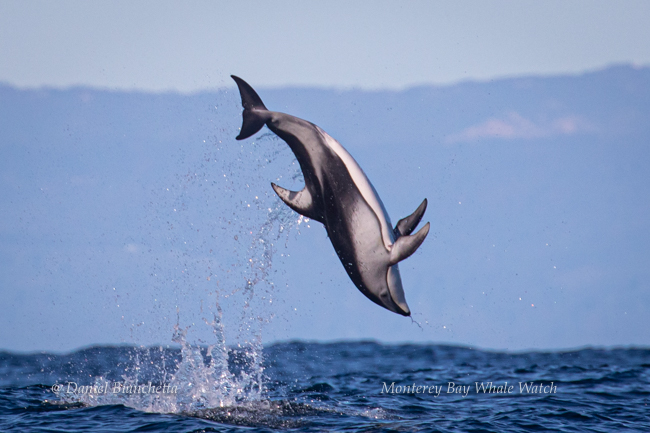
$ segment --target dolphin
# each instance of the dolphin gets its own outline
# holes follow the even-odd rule
[[[410,235],[421,220],[427,205],[426,197],[413,214],[400,220],[394,228],[379,196],[363,171],[350,154],[334,139],[316,125],[302,119],[284,113],[269,111],[253,88],[242,79],[232,75],[240,91],[243,108],[243,122],[237,140],[243,140],[256,133],[265,125],[288,144],[298,161],[303,174],[305,186],[301,191],[291,191],[271,183],[273,189],[284,203],[299,214],[322,223],[340,260],[355,286],[370,300],[395,313],[410,317],[410,310],[406,302],[398,266],[398,262],[412,255],[425,239],[429,231],[428,221],[416,234]]]

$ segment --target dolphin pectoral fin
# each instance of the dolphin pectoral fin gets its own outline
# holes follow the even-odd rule
[[[427,222],[418,232],[413,235],[407,235],[399,237],[391,247],[389,264],[394,265],[412,255],[422,243],[428,234],[431,225]]]
[[[322,218],[319,217],[314,210],[314,206],[311,194],[306,187],[297,192],[288,190],[279,186],[272,182],[271,184],[274,190],[281,200],[294,211],[306,217],[317,221],[322,222]]]
[[[238,141],[249,137],[258,132],[270,118],[270,114],[259,96],[252,87],[241,78],[231,75],[231,76],[236,83],[240,92],[242,103],[244,110],[242,114],[243,120],[239,135],[236,138]]]
[[[410,215],[398,221],[396,225],[394,230],[395,238],[399,238],[401,236],[405,236],[410,235],[417,226],[421,220],[426,210],[427,206],[427,201],[426,197],[416,210]]]

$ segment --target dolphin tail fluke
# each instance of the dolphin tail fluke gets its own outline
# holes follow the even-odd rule
[[[242,140],[247,138],[258,132],[270,118],[270,114],[259,96],[251,86],[239,77],[232,75],[231,76],[238,86],[240,93],[244,110],[242,114],[243,121],[240,133],[235,139]]]
[[[427,200],[426,197],[416,210],[410,215],[398,221],[397,225],[396,225],[394,230],[395,238],[410,235],[420,222],[426,210],[427,206]]]
[[[393,245],[390,254],[390,265],[394,265],[412,255],[422,243],[428,234],[431,225],[427,222],[418,232],[413,235],[405,235],[398,238]]]

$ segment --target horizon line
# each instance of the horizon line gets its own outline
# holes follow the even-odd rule
[[[578,78],[583,76],[601,73],[613,69],[628,69],[637,71],[650,70],[650,64],[641,64],[633,62],[616,62],[599,67],[587,69],[575,72],[515,74],[482,79],[478,78],[467,78],[447,83],[416,83],[404,86],[386,87],[338,86],[319,85],[291,84],[273,86],[257,85],[257,88],[267,90],[317,90],[341,92],[390,93],[399,93],[422,88],[449,88],[461,85],[474,84],[483,84],[514,80],[561,78]],[[233,90],[237,89],[236,84],[210,87],[187,91],[171,88],[155,90],[138,87],[112,87],[86,84],[56,85],[46,84],[33,86],[29,85],[19,85],[6,81],[0,80],[0,87],[11,88],[20,91],[86,91],[90,90],[113,93],[136,93],[156,95],[167,95],[171,94],[183,96],[192,96],[204,93],[214,93]]]

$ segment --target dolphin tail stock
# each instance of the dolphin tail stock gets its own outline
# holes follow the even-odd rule
[[[235,139],[242,140],[247,138],[258,132],[266,123],[272,117],[259,96],[251,86],[239,77],[231,75],[238,87],[241,97],[244,110],[242,114],[243,121],[240,133]]]
[[[430,228],[430,224],[428,221],[418,232],[413,235],[405,235],[398,238],[393,245],[390,253],[390,257],[389,261],[390,265],[394,265],[412,255],[422,243],[428,234]]]
[[[410,215],[398,221],[396,225],[394,230],[394,234],[396,239],[402,236],[410,235],[420,222],[426,210],[427,206],[427,201],[426,197],[416,210]]]

